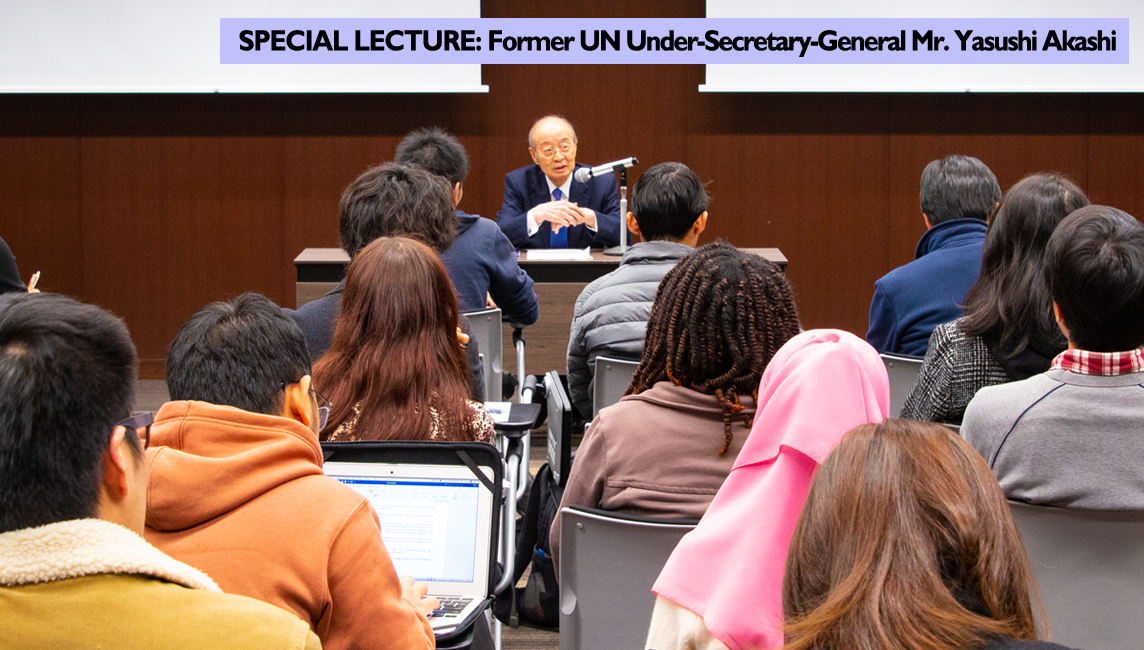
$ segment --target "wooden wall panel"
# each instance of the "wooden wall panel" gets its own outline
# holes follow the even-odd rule
[[[1140,220],[1144,220],[1144,94],[1131,95],[1100,95],[1090,98],[1089,177],[1088,192],[1094,203],[1110,205],[1123,209]]]
[[[699,107],[690,125],[690,159],[703,169],[713,198],[705,241],[720,237],[744,247],[779,247],[791,262],[788,270],[805,327],[838,327],[864,333],[870,295],[885,255],[886,173],[888,166],[885,98],[853,95],[705,95],[698,98]]]
[[[84,210],[85,298],[125,317],[139,350],[142,374],[153,376],[160,372],[167,345],[192,313],[208,302],[230,298],[246,291],[258,291],[281,303],[293,295],[293,283],[282,273],[282,165],[281,116],[275,97],[224,97],[209,96],[99,97],[84,112],[82,195]]]
[[[80,297],[84,296],[81,212],[79,178],[81,166],[79,129],[80,103],[78,97],[0,95],[0,234],[15,254],[20,271],[26,282],[36,270],[42,272],[39,286],[44,290]]]

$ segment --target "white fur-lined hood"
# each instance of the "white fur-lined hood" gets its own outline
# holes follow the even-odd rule
[[[98,519],[78,519],[0,534],[0,586],[12,586],[39,583],[104,573],[149,575],[191,588],[219,592],[218,586],[205,574],[164,554],[135,533],[120,525]]]

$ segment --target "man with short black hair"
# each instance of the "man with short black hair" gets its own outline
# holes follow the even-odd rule
[[[692,251],[706,226],[708,197],[698,176],[683,163],[667,162],[650,167],[636,182],[631,204],[632,210],[626,217],[628,227],[640,240],[623,255],[619,268],[589,284],[577,298],[572,322],[567,361],[570,397],[582,418],[589,419],[593,411],[594,363],[598,355],[639,360],[652,304],[660,282],[677,261]]]
[[[150,489],[147,507],[147,538],[159,548],[210,573],[226,590],[256,598],[291,611],[309,623],[326,648],[434,648],[435,640],[426,616],[437,604],[435,599],[421,599],[427,588],[407,577],[399,580],[382,540],[377,516],[363,496],[323,473],[321,450],[317,435],[321,422],[320,396],[311,387],[309,355],[301,331],[270,300],[259,294],[247,293],[230,302],[209,304],[190,318],[170,346],[166,362],[170,401],[160,409],[151,432]]]
[[[961,304],[980,274],[982,250],[989,221],[999,204],[1002,194],[995,176],[983,162],[970,156],[954,155],[928,163],[921,176],[920,205],[927,231],[917,245],[914,261],[890,272],[877,281],[870,309],[867,341],[880,352],[922,356],[926,353],[930,336],[937,325],[952,321],[962,315]]]
[[[454,285],[461,311],[484,310],[488,295],[510,321],[523,325],[531,325],[538,319],[538,299],[533,290],[533,280],[518,265],[515,248],[494,222],[456,209],[456,240],[439,255]],[[456,138],[438,127],[415,131],[408,135],[397,148],[395,159],[398,163],[416,164],[449,182],[454,206],[458,206],[463,195],[463,183],[469,172],[469,160],[464,148]]]
[[[1139,469],[1144,458],[1144,334],[1144,225],[1118,209],[1093,205],[1074,212],[1058,225],[1047,246],[1046,279],[1058,323],[1070,346],[1053,360],[1050,370],[1025,380],[979,390],[966,411],[961,433],[988,461],[1009,499],[1061,507],[1144,510],[1144,480]]]
[[[0,619],[3,623],[0,646],[16,648],[103,647],[144,648],[318,649],[319,641],[294,615],[253,599],[222,594],[212,580],[198,570],[169,557],[143,540],[148,477],[142,454],[148,439],[149,413],[128,417],[134,394],[137,355],[123,322],[104,310],[57,295],[30,295],[25,292],[0,296]]]
[[[457,236],[456,210],[447,181],[417,165],[401,163],[389,163],[369,169],[352,182],[344,191],[339,204],[339,231],[341,246],[352,260],[360,250],[379,237],[403,235],[421,241],[440,254],[452,246]],[[282,310],[302,329],[312,362],[321,357],[330,347],[345,285],[344,279],[324,297],[308,302],[296,310]],[[469,386],[471,399],[478,402],[485,401],[483,373],[477,341],[470,338],[466,347],[466,358],[470,369]],[[471,337],[469,320],[461,315],[460,326],[464,334]]]

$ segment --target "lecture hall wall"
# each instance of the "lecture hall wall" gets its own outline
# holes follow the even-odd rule
[[[1049,170],[1071,175],[1095,200],[1144,217],[1144,95],[699,94],[704,66],[486,66],[482,72],[489,94],[428,95],[0,95],[0,232],[15,252],[24,276],[42,270],[41,287],[98,304],[125,318],[141,353],[143,378],[161,378],[166,347],[187,317],[204,304],[255,290],[283,305],[294,306],[294,258],[304,247],[337,245],[337,204],[342,188],[370,165],[387,161],[407,130],[438,124],[459,135],[474,163],[461,208],[493,218],[500,205],[503,173],[527,163],[526,132],[533,119],[547,113],[562,113],[577,126],[580,161],[598,163],[633,155],[641,159],[635,175],[660,161],[683,161],[709,182],[711,216],[704,242],[720,237],[744,247],[779,247],[786,255],[804,325],[864,332],[875,279],[911,259],[923,226],[917,199],[919,173],[928,161],[954,152],[974,155],[993,168],[1004,188],[1031,172]],[[546,7],[522,0],[484,1],[484,17],[703,17],[705,0],[585,0]]]

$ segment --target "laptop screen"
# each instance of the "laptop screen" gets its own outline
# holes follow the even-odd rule
[[[481,561],[487,563],[490,517],[482,517],[482,507],[491,509],[479,481],[464,467],[392,465],[385,464],[332,462],[326,464],[325,472],[361,494],[368,500],[379,518],[383,540],[399,575],[410,575],[419,581],[435,583],[468,583],[487,580],[487,565],[478,565],[478,553],[484,549]]]

